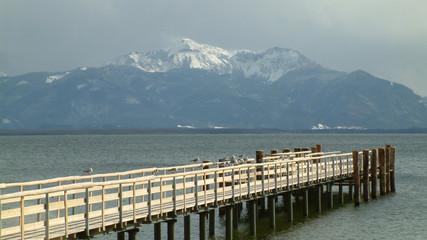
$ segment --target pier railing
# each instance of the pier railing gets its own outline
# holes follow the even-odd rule
[[[348,178],[353,175],[353,153],[338,154],[337,152],[312,154],[308,152],[271,154],[263,158],[261,163],[255,163],[253,158],[241,163],[222,162],[216,163],[205,163],[165,168],[153,168],[117,173],[61,178],[23,183],[0,184],[3,193],[0,197],[0,240],[13,239],[50,239],[64,236],[68,238],[89,237],[96,233],[103,232],[113,229],[123,229],[129,224],[139,224],[165,217],[175,217],[183,213],[220,206],[224,204],[289,191],[314,184]],[[362,152],[357,152],[358,157]]]

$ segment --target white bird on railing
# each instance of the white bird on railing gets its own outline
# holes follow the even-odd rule
[[[158,169],[155,169],[152,173],[152,175],[157,175],[158,173]]]
[[[84,170],[84,172],[88,174],[92,174],[94,172],[92,168],[91,168],[87,170]]]
[[[174,173],[175,173],[179,170],[177,168],[173,168],[168,171],[170,171]]]
[[[220,162],[224,162],[229,161],[228,155],[227,157],[221,158],[219,160]]]
[[[200,158],[198,157],[192,160],[194,162],[199,162]]]

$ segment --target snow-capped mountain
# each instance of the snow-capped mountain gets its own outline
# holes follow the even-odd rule
[[[427,127],[427,108],[423,99],[408,88],[400,84],[377,78],[364,71],[346,73],[324,68],[294,50],[275,47],[260,53],[247,50],[227,50],[181,38],[173,45],[163,50],[144,53],[135,52],[122,56],[99,68],[84,67],[62,72],[39,72],[0,78],[0,129],[91,128],[178,128],[256,128],[332,130],[343,129],[358,130],[362,129]]]
[[[291,49],[275,48],[270,49],[264,52],[258,53],[248,50],[227,50],[206,44],[202,44],[187,38],[181,38],[168,48],[161,50],[149,52],[134,52],[117,58],[107,63],[107,65],[129,65],[140,69],[147,72],[166,72],[178,69],[196,69],[205,70],[219,74],[224,74],[241,73],[247,78],[255,77],[264,79],[269,82],[273,82],[289,72],[303,68],[317,67],[319,65],[298,52]]]

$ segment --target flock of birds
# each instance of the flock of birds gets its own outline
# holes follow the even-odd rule
[[[223,158],[220,158],[217,163],[213,163],[213,166],[222,166],[220,167],[229,166],[233,166],[241,164],[248,163],[248,159],[249,160],[244,154],[241,154],[237,159],[235,155],[233,155],[229,158],[228,156]],[[200,158],[197,158],[191,161],[195,162],[199,162],[200,160]],[[200,167],[203,168],[203,166]]]
[[[249,159],[243,154],[238,157],[237,159],[235,155],[233,155],[229,158],[228,156],[223,158],[221,158],[216,162],[212,164],[214,167],[218,167],[235,166],[240,164],[244,164],[249,162]],[[94,172],[93,168],[89,168],[89,169],[83,171],[87,174],[93,174]],[[179,170],[175,167],[168,170],[169,171],[173,173],[175,173]],[[195,163],[200,162],[200,157],[196,158],[191,161]],[[157,175],[158,173],[158,169],[155,169],[152,173],[153,175]],[[202,169],[206,166],[203,162],[200,166],[201,170]]]

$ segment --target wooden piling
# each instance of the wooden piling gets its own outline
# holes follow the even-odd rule
[[[231,206],[227,206],[226,209],[226,240],[232,240],[233,222],[233,207]]]
[[[388,145],[386,149],[386,170],[385,168],[386,175],[385,173],[386,181],[386,191],[387,193],[391,192],[390,175],[390,146]]]
[[[233,207],[233,227],[236,228],[238,227],[240,210],[240,206],[238,204],[234,204]]]
[[[390,150],[390,178],[391,192],[396,192],[395,181],[395,147],[391,147]]]
[[[291,192],[288,192],[284,194],[286,205],[285,205],[287,210],[288,216],[288,221],[291,222],[293,221],[293,207],[292,196]]]
[[[206,220],[207,216],[206,212],[203,212],[199,213],[199,232],[200,240],[205,240],[207,239],[206,228]]]
[[[309,206],[309,202],[308,189],[304,189],[303,192],[303,199],[304,203],[303,216],[306,217],[308,216]]]
[[[249,203],[249,221],[250,231],[250,235],[255,236],[256,236],[256,224],[257,218],[256,214],[257,210],[257,202],[256,200],[252,200],[247,203],[248,205]]]
[[[256,151],[256,163],[262,163],[262,160],[264,155],[264,151],[263,150],[260,150]]]
[[[118,232],[117,235],[117,240],[125,240],[125,232],[124,231],[122,232]]]
[[[371,177],[371,195],[372,199],[376,199],[377,197],[377,171],[378,167],[377,160],[377,149],[372,149],[371,154],[371,159],[370,163],[371,163],[370,169]]]
[[[131,240],[135,240],[138,238],[136,237],[138,232],[139,232],[139,229],[137,228],[135,229],[129,230],[128,233],[128,239]]]
[[[385,149],[383,148],[379,148],[378,151],[379,169],[380,188],[380,195],[385,195],[386,193],[386,178],[385,174],[386,170],[385,161]]]
[[[191,223],[190,214],[184,216],[184,240],[190,240],[191,238]]]
[[[283,148],[282,151],[282,153],[288,153],[292,150],[289,148]]]
[[[209,211],[209,235],[211,236],[215,235],[215,211],[214,209]]]
[[[328,202],[328,206],[329,208],[333,208],[334,204],[333,206],[333,191],[332,186],[333,188],[333,183],[328,183],[327,186]]]
[[[353,168],[354,190],[354,203],[356,206],[360,205],[360,176],[359,159],[359,155],[358,151],[353,151]]]
[[[322,152],[322,145],[320,144],[316,144],[317,152]]]
[[[268,204],[269,218],[270,228],[274,229],[276,227],[276,223],[275,206],[275,196],[269,196],[268,199]]]
[[[175,240],[175,224],[177,221],[176,219],[172,219],[172,220],[167,221],[167,234],[168,240]]]
[[[339,203],[342,204],[344,203],[344,199],[343,186],[341,183],[338,187],[339,187]]]
[[[158,222],[154,224],[154,239],[157,240],[161,240],[161,222]]]
[[[365,202],[369,201],[369,150],[363,150],[363,197]]]
[[[322,187],[323,189],[322,185],[320,185],[316,187],[316,192],[315,190],[316,196],[316,208],[317,212],[321,212],[322,206]]]

